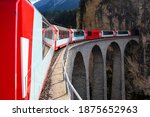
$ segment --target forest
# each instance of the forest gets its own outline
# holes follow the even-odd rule
[[[54,24],[68,28],[76,28],[76,14],[77,10],[65,10],[63,11],[47,11],[43,13],[42,13],[47,20],[52,24]]]

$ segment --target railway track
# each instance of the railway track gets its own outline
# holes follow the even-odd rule
[[[52,83],[52,78],[51,80],[52,74],[57,63],[59,58],[61,55],[64,49],[64,48],[60,49],[58,51],[54,52],[54,53],[51,64],[49,68],[47,78],[46,77],[45,82],[43,88],[41,92],[40,98],[38,99],[42,100],[45,100],[52,99],[52,94],[51,96],[50,91]]]

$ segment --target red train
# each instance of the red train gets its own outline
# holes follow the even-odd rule
[[[0,2],[0,15],[1,13],[0,25],[4,28],[0,28],[1,35],[0,36],[4,43],[1,45],[0,70],[0,99],[39,99],[40,94],[46,77],[48,72],[49,67],[54,53],[57,49],[67,45],[70,43],[87,40],[94,39],[99,39],[105,37],[128,36],[132,34],[127,30],[123,31],[99,30],[95,30],[87,31],[89,30],[70,29],[55,25],[50,24],[36,9],[28,0],[4,0]]]

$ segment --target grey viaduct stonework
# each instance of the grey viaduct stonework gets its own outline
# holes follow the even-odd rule
[[[65,68],[70,80],[82,99],[95,100],[100,100],[107,99],[107,83],[106,64],[106,60],[108,49],[109,46],[113,47],[113,74],[112,78],[111,95],[111,99],[125,99],[125,90],[124,61],[124,57],[125,49],[129,42],[136,42],[138,46],[139,41],[139,37],[128,37],[126,38],[116,38],[102,39],[90,41],[82,42],[73,45],[68,47],[66,57]],[[70,91],[71,97],[71,99],[77,99],[77,98],[72,91]]]

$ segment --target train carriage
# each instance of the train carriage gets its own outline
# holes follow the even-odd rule
[[[131,32],[128,30],[118,30],[117,32],[116,30],[116,35],[114,36],[122,36],[120,37],[127,36],[131,36]]]
[[[101,30],[94,30],[88,31],[90,30],[85,30],[85,39],[96,39],[101,38],[102,34],[101,36]]]
[[[65,46],[69,44],[70,38],[70,36],[69,29],[59,26],[55,25],[52,25],[52,26],[54,30],[54,49],[57,50],[57,49]]]
[[[70,36],[71,40],[70,38],[70,43],[75,42],[81,41],[85,39],[85,35],[84,30],[76,29],[70,29],[70,33],[71,37]]]
[[[101,37],[114,37],[115,35],[115,31],[109,30],[102,30],[101,33]]]

